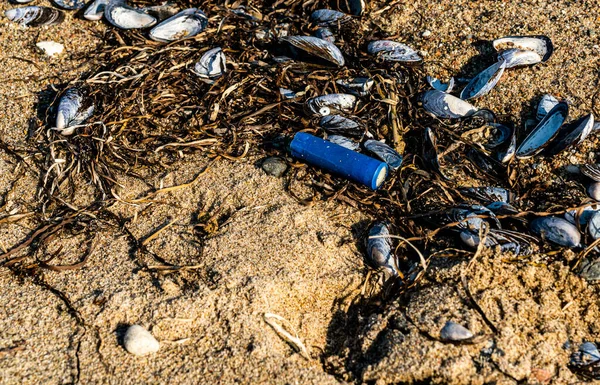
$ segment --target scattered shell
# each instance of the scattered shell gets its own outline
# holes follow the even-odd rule
[[[299,53],[303,53],[312,57],[317,58],[341,67],[345,64],[344,58],[340,50],[333,44],[329,41],[310,36],[290,36],[281,38],[282,41],[289,44],[295,56],[300,57]],[[297,52],[298,49],[302,52]]]
[[[356,98],[354,95],[338,93],[339,94],[331,94],[315,97],[307,100],[305,104],[305,110],[308,114],[313,115],[326,116],[336,112],[341,112],[350,113],[356,107]]]
[[[453,78],[452,76],[447,84],[443,83],[438,79],[434,77],[430,76],[427,76],[426,79],[428,83],[433,89],[444,92],[449,93],[454,89],[455,82],[454,77]]]
[[[157,19],[143,10],[134,8],[127,5],[124,0],[109,0],[109,2],[105,8],[104,16],[110,24],[121,29],[138,29],[150,27],[157,23]]]
[[[85,7],[86,3],[85,1],[79,0],[53,0],[53,1],[58,7],[69,10],[77,10],[82,8]]]
[[[559,102],[555,97],[549,94],[544,94],[541,99],[539,103],[537,108],[536,117],[538,121],[542,120]]]
[[[110,0],[95,0],[88,6],[83,15],[84,18],[88,20],[95,21],[101,20],[104,14],[106,6]]]
[[[499,246],[502,252],[510,252],[516,255],[530,255],[533,251],[533,245],[538,241],[535,237],[515,231],[496,229],[490,229],[486,238],[486,247],[492,247]],[[468,246],[474,248],[478,247],[480,240],[478,234],[468,230],[463,230],[460,234],[461,240]]]
[[[402,163],[403,157],[391,147],[384,143],[376,140],[367,140],[364,144],[365,148],[387,164],[392,170],[396,170],[400,167]]]
[[[296,93],[293,91],[288,89],[282,88],[280,88],[279,91],[281,95],[282,95],[284,99],[292,99],[296,97]]]
[[[562,126],[557,136],[544,152],[545,155],[554,155],[561,152],[571,145],[576,143],[578,144],[582,142],[592,130],[594,123],[594,118],[593,114],[589,114],[568,124]]]
[[[76,127],[73,127],[83,123],[93,114],[94,108],[92,100],[86,97],[83,91],[77,88],[70,88],[64,93],[59,102],[56,121],[56,125],[55,129],[64,135],[71,135],[74,131]]]
[[[134,355],[141,356],[157,352],[159,350],[160,346],[159,342],[152,336],[152,334],[140,325],[132,325],[127,330],[124,336],[123,344],[125,349],[130,353]]]
[[[571,223],[576,225],[578,221],[581,226],[587,224],[590,219],[596,212],[600,211],[600,205],[593,205],[591,206],[587,206],[581,209],[576,209],[565,211],[564,218]]]
[[[325,40],[333,44],[336,40],[334,35],[332,31],[328,28],[319,28],[315,33],[315,37]]]
[[[595,211],[590,217],[588,221],[588,232],[591,237],[595,240],[600,238],[600,211]]]
[[[222,75],[226,72],[226,58],[220,47],[219,47],[208,50],[204,53],[200,59],[195,65],[194,72],[202,78],[213,78],[218,77]]]
[[[359,96],[366,96],[369,94],[370,90],[374,84],[373,79],[362,77],[352,79],[340,79],[336,80],[336,83],[350,93]]]
[[[590,184],[587,189],[588,196],[597,201],[600,201],[600,183],[596,182]]]
[[[394,254],[392,252],[392,246],[391,239],[389,236],[389,231],[385,223],[378,222],[371,227],[367,241],[367,253],[368,257],[366,260],[371,267],[375,269],[383,269],[388,274],[392,276],[399,276],[399,271]]]
[[[527,159],[541,152],[557,135],[561,126],[566,119],[568,114],[568,105],[564,102],[560,102],[548,113],[525,139],[517,149],[516,156],[519,159]]]
[[[447,93],[436,90],[430,90],[423,93],[421,99],[424,109],[438,118],[461,118],[473,115],[477,110],[477,108],[465,101]]]
[[[513,192],[504,188],[498,187],[467,187],[465,188],[459,188],[458,191],[462,194],[477,200],[487,205],[492,202],[503,202],[507,203],[511,202],[515,200],[516,196]]]
[[[46,25],[47,26],[59,24],[64,20],[64,14],[62,11],[52,8],[40,6],[28,6],[26,7],[16,8],[5,11],[5,16],[10,20],[19,24],[24,27],[33,27]]]
[[[160,23],[150,30],[149,35],[152,40],[166,43],[177,40],[194,36],[202,32],[208,24],[208,19],[204,13],[200,10],[195,8],[191,8],[182,11]]]
[[[360,146],[360,144],[350,139],[340,135],[328,135],[327,140],[350,150],[355,151],[359,150]]]
[[[329,133],[336,134],[343,134],[351,136],[360,136],[364,135],[365,131],[359,124],[353,120],[340,115],[328,115],[321,118],[319,122],[319,126]]]
[[[595,181],[596,182],[600,182],[600,165],[596,164],[592,164],[588,165],[586,164],[579,167],[580,173],[587,177]]]
[[[440,333],[440,337],[443,341],[454,342],[458,342],[471,340],[474,336],[472,332],[466,328],[461,325],[451,321],[447,321],[443,328],[441,329]]]
[[[269,157],[264,159],[261,166],[264,171],[268,174],[276,177],[280,177],[284,174],[288,167],[287,163],[284,159],[277,157]]]
[[[410,63],[417,63],[422,61],[422,59],[414,49],[405,44],[388,40],[380,40],[376,41],[369,42],[367,49],[370,54],[379,56],[385,60]]]
[[[506,63],[503,59],[499,61],[481,72],[468,83],[461,93],[460,98],[466,100],[476,98],[487,94],[495,86],[502,76],[506,67]]]
[[[586,377],[594,379],[600,379],[600,373],[598,363],[600,363],[600,353],[594,343],[586,342],[581,344],[577,352],[575,352],[570,356],[569,367],[576,372]]]
[[[545,36],[508,36],[493,41],[493,46],[498,52],[506,49],[517,48],[523,50],[527,50],[536,52],[541,57],[543,62],[547,61],[551,56],[553,52],[553,46],[551,40]]]
[[[517,49],[518,48],[514,48],[503,51],[498,55],[498,59],[506,61],[506,68],[512,68],[520,66],[533,65],[538,63],[542,61],[540,55],[533,51]]]
[[[41,50],[48,56],[52,57],[61,53],[64,51],[64,45],[61,44],[53,41],[41,41],[35,44]]]
[[[347,22],[351,19],[349,15],[339,11],[328,9],[320,9],[313,12],[310,17],[310,21],[319,26],[325,27],[340,24]]]
[[[581,243],[581,236],[577,227],[566,220],[562,218],[547,216],[549,217],[541,217],[532,221],[530,225],[532,231],[540,236],[544,239],[562,246],[573,248],[574,247],[579,247]]]

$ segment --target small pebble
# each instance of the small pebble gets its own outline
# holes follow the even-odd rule
[[[130,353],[134,355],[141,356],[157,352],[160,346],[159,342],[152,336],[152,334],[140,325],[132,325],[127,330],[124,337],[124,348]]]
[[[64,49],[64,45],[61,44],[53,41],[42,41],[37,43],[36,42],[36,46],[46,54],[47,56],[52,57],[56,55],[58,55],[62,53]]]
[[[456,323],[448,320],[440,332],[440,338],[445,341],[457,342],[471,339],[474,337],[473,333],[466,328]]]
[[[263,170],[268,174],[276,177],[280,177],[284,174],[287,169],[287,163],[282,159],[278,157],[269,157],[264,160],[262,164]]]
[[[425,38],[427,38],[431,36],[432,34],[432,32],[428,30],[426,30],[422,33],[422,37]]]

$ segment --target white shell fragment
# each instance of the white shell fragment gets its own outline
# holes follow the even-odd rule
[[[429,90],[424,93],[421,98],[424,109],[439,118],[454,118],[452,119],[467,117],[473,114],[477,111],[477,108],[467,102],[445,92],[434,90]]]
[[[405,44],[398,42],[387,40],[380,40],[376,41],[369,42],[367,49],[369,54],[377,55],[384,59],[384,60],[411,63],[417,63],[422,61],[422,59],[414,49]]]
[[[59,102],[56,121],[56,125],[55,129],[64,135],[71,135],[74,131],[76,127],[73,127],[83,123],[93,114],[94,106],[89,99],[86,99],[81,91],[76,88],[69,88],[61,98]]]
[[[481,72],[467,84],[461,93],[460,98],[466,100],[482,96],[488,93],[498,82],[502,76],[506,67],[506,61],[501,60]]]
[[[372,79],[364,77],[359,77],[352,79],[340,79],[336,80],[336,84],[340,86],[345,90],[350,93],[354,94],[358,96],[365,96],[369,94],[370,90],[374,84],[374,82]]]
[[[501,52],[498,56],[498,60],[504,60],[506,63],[506,68],[512,68],[521,66],[532,65],[536,64],[542,61],[542,57],[540,55],[533,51],[517,49],[518,48],[513,48]]]
[[[84,18],[88,20],[95,21],[101,20],[104,14],[107,3],[108,5],[108,0],[95,0],[87,7],[83,15]]]
[[[523,141],[517,149],[516,154],[517,159],[527,159],[540,153],[557,135],[561,126],[566,119],[568,114],[568,106],[565,102],[561,102],[554,107]]]
[[[428,83],[433,89],[444,92],[449,93],[453,90],[455,83],[454,77],[451,77],[448,83],[446,84],[443,83],[438,79],[434,77],[427,75],[426,79]]]
[[[457,342],[469,340],[474,337],[473,333],[469,330],[461,325],[451,321],[447,321],[443,327],[440,332],[440,338],[445,341],[452,342]]]
[[[292,49],[293,53],[298,56],[297,50],[299,50],[303,53],[313,57],[321,59],[339,66],[344,66],[345,62],[344,58],[340,50],[332,43],[326,40],[311,36],[289,36],[281,38],[282,41],[288,43]]]
[[[510,36],[497,39],[492,42],[493,46],[497,51],[501,51],[514,48],[536,52],[541,57],[544,62],[549,59],[553,52],[553,46],[551,40],[545,36]]]
[[[356,105],[356,98],[354,95],[338,93],[339,94],[331,94],[315,97],[307,100],[305,104],[305,111],[311,115],[326,116],[336,112],[341,112],[350,113]]]
[[[536,117],[538,120],[542,120],[559,102],[555,97],[549,94],[546,94],[542,96],[537,108]]]
[[[199,76],[203,78],[214,78],[218,77],[222,75],[226,72],[226,58],[220,47],[218,47],[210,50],[206,51],[200,59],[195,65],[194,72]]]
[[[160,348],[160,344],[149,331],[139,325],[132,325],[126,331],[123,342],[124,348],[133,355],[142,356],[157,352]]]
[[[195,8],[191,8],[182,11],[155,26],[149,33],[150,39],[161,42],[169,42],[197,35],[205,29],[208,24],[208,19],[202,11]]]
[[[52,8],[40,6],[28,6],[26,7],[16,8],[5,11],[5,16],[10,20],[19,24],[24,27],[33,27],[46,25],[47,26],[59,24],[64,20],[64,14],[62,11]]]
[[[395,276],[399,276],[399,271],[395,257],[392,251],[392,246],[391,239],[389,236],[389,231],[385,223],[377,222],[371,227],[367,241],[367,262],[372,268],[384,270],[388,275]]]
[[[143,10],[134,8],[126,5],[125,0],[109,0],[109,2],[106,6],[104,16],[110,24],[121,29],[139,29],[153,26],[157,22],[156,18],[150,15]]]
[[[36,42],[36,46],[46,54],[47,56],[52,57],[61,54],[64,50],[64,45],[53,41],[41,41],[37,43]]]

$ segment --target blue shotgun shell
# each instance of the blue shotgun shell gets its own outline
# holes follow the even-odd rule
[[[388,167],[386,163],[343,147],[307,133],[299,132],[294,137],[290,144],[291,155],[296,158],[301,159],[313,165],[335,174],[364,185],[374,190],[380,187],[387,175]]]

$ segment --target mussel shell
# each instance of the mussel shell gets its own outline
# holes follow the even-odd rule
[[[362,15],[366,8],[366,4],[364,0],[333,0],[333,5],[342,11],[348,13],[352,15],[358,16]]]
[[[548,217],[541,217],[536,219],[531,222],[530,227],[533,232],[539,235],[544,239],[559,245],[571,248],[581,246],[581,235],[576,226],[562,218],[546,216]]]
[[[434,77],[427,75],[426,79],[428,83],[433,89],[444,92],[449,93],[453,90],[455,83],[454,77],[451,77],[448,83],[447,84],[443,83],[438,79]]]
[[[328,115],[321,118],[319,122],[319,126],[329,133],[334,134],[341,134],[358,137],[364,135],[365,131],[358,122],[340,115]]]
[[[586,190],[588,194],[588,196],[597,201],[600,201],[600,185],[599,181],[594,183],[590,183]]]
[[[374,82],[372,79],[363,77],[358,77],[353,79],[340,79],[336,80],[336,84],[342,87],[346,91],[352,94],[359,96],[365,96],[369,94],[370,90],[374,84]]]
[[[367,140],[364,144],[365,149],[377,156],[381,160],[385,162],[392,170],[397,170],[402,165],[403,157],[396,151],[385,143],[375,140]]]
[[[323,27],[318,29],[315,33],[315,37],[325,40],[333,44],[336,41],[335,36],[332,31],[328,28]]]
[[[528,50],[536,52],[541,57],[543,62],[547,61],[551,56],[553,52],[553,45],[551,41],[548,37],[539,35],[540,36],[509,36],[494,40],[492,43],[494,48],[498,51],[502,51],[506,49],[516,48],[524,50]]]
[[[506,166],[499,161],[489,156],[474,148],[469,148],[466,153],[467,159],[480,171],[489,177],[497,180],[501,180],[505,178],[506,174]]]
[[[584,225],[588,223],[591,218],[595,213],[600,211],[600,205],[591,205],[578,210],[577,209],[565,211],[564,218],[571,223],[576,225],[578,221],[580,225]]]
[[[24,26],[29,26],[33,27],[46,25],[47,26],[59,24],[64,20],[64,14],[62,11],[52,8],[40,6],[28,6],[26,7],[15,8],[5,11],[5,16],[10,20],[18,23]]]
[[[78,88],[68,88],[60,99],[57,111],[56,124],[56,129],[64,135],[70,135],[74,131],[69,127],[80,125],[93,115],[94,107],[93,101],[88,97],[84,91]]]
[[[299,50],[308,55],[339,66],[344,66],[345,62],[344,58],[340,50],[333,44],[329,41],[310,36],[290,36],[281,38],[281,41],[285,42],[295,49]]]
[[[320,9],[313,12],[310,17],[310,21],[315,24],[323,27],[332,26],[343,23],[347,22],[352,19],[350,16],[342,12],[334,10],[328,9]]]
[[[541,99],[538,105],[536,113],[536,117],[538,121],[543,119],[559,102],[555,97],[549,94],[544,94]]]
[[[501,228],[501,225],[493,212],[487,208],[480,205],[461,204],[447,209],[438,213],[429,214],[423,217],[424,220],[437,227],[446,226],[452,224],[452,226],[461,231],[464,230],[470,230],[477,233],[484,223],[488,224],[490,228]]]
[[[590,217],[588,221],[588,225],[587,229],[590,236],[595,240],[596,240],[600,238],[600,211],[595,211]]]
[[[460,98],[464,100],[480,97],[488,93],[498,82],[502,76],[506,67],[506,62],[502,59],[481,72],[470,81],[461,92]]]
[[[194,71],[199,77],[204,78],[213,78],[218,77],[222,75],[226,72],[226,58],[220,47],[216,47],[205,52],[197,63],[195,64]]]
[[[310,115],[326,116],[338,112],[350,113],[356,107],[356,98],[354,95],[338,93],[339,94],[332,94],[324,95],[308,99],[305,103],[304,110]]]
[[[552,141],[544,152],[545,155],[554,155],[559,153],[571,145],[576,143],[581,143],[589,134],[593,128],[594,122],[593,114],[589,114],[568,124],[562,126],[555,140]]]
[[[561,102],[551,110],[524,140],[517,149],[516,156],[519,159],[527,159],[539,153],[557,136],[560,128],[567,117],[569,108],[567,103]]]
[[[279,92],[281,96],[285,99],[292,99],[296,98],[296,94],[294,91],[287,89],[283,88],[279,88]]]
[[[427,90],[421,97],[424,109],[428,112],[439,118],[450,118],[454,119],[466,117],[474,114],[478,109],[469,103],[454,96],[444,92],[436,90]]]
[[[53,0],[53,1],[58,7],[69,10],[77,10],[82,8],[86,6],[86,1],[78,0]]]
[[[431,171],[437,174],[446,180],[451,180],[442,172],[439,160],[439,156],[437,150],[437,143],[436,138],[432,129],[427,127],[424,132],[424,137],[422,149],[422,156],[426,167]]]
[[[388,274],[394,276],[399,276],[399,271],[395,257],[392,251],[392,246],[391,239],[389,236],[389,231],[385,223],[378,222],[373,225],[369,231],[369,236],[367,240],[367,256],[366,261],[368,265],[375,269],[383,269]]]
[[[160,23],[150,30],[149,35],[151,39],[157,41],[165,43],[185,38],[194,36],[202,32],[208,24],[208,19],[202,11],[195,8],[191,8],[182,11]]]
[[[414,49],[405,44],[398,42],[387,40],[380,40],[376,41],[371,41],[368,45],[367,50],[369,54],[376,55],[387,61],[403,62],[408,63],[417,63],[422,61],[422,59]]]
[[[600,353],[598,349],[594,343],[589,342],[585,342],[579,346],[579,350],[571,355],[569,365],[573,367],[576,367],[581,369],[590,368],[590,366],[599,362],[600,360]],[[598,368],[595,369],[598,371]]]
[[[327,141],[334,143],[350,150],[354,151],[358,151],[360,147],[360,144],[348,138],[341,135],[330,135],[327,137]]]
[[[95,0],[88,6],[83,15],[84,18],[88,20],[95,21],[102,19],[105,11],[106,6],[109,1],[107,0]]]
[[[515,200],[516,196],[513,192],[504,188],[498,187],[468,187],[466,188],[459,188],[458,190],[461,194],[477,200],[487,205],[492,202],[503,202],[507,203],[511,202]]]
[[[579,169],[580,169],[581,174],[595,181],[596,182],[600,182],[600,164],[587,164],[585,165],[581,165]]]
[[[124,0],[109,0],[109,2],[105,8],[104,16],[110,24],[121,29],[138,29],[150,27],[157,23],[157,19],[143,10],[134,8],[127,5]]]
[[[444,341],[452,342],[456,342],[467,341],[473,339],[474,337],[473,333],[469,330],[461,325],[451,321],[447,321],[443,327],[440,332],[440,339]]]
[[[512,68],[520,66],[533,65],[538,63],[542,61],[540,55],[533,51],[528,50],[524,50],[513,48],[501,52],[498,56],[499,60],[504,60],[506,63],[506,68]]]

